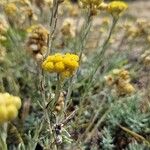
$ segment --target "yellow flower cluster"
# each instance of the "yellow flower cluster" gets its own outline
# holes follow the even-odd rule
[[[48,56],[44,62],[43,61],[42,68],[46,71],[47,71],[51,73],[56,73],[60,74],[61,78],[64,79],[69,77],[73,75],[74,71],[79,67],[79,62],[78,64],[79,58],[77,55],[68,53],[66,54],[56,53],[56,54]]]
[[[115,87],[116,92],[120,95],[124,95],[133,93],[135,90],[135,89],[131,83],[130,82],[131,79],[130,78],[129,72],[127,70],[123,69],[114,69],[110,75],[105,76],[106,83],[107,85]]]
[[[144,53],[144,54],[141,55],[142,60],[145,66],[149,66],[150,64],[150,50],[146,50]]]
[[[98,10],[100,6],[103,1],[104,0],[79,0],[79,5],[80,3],[81,7],[85,8],[90,9],[91,13],[91,15],[96,15]]]
[[[108,5],[108,9],[107,7],[109,13],[111,13],[113,17],[117,17],[121,15],[123,11],[125,11],[128,7],[128,6],[125,2],[119,1],[112,1],[114,2],[110,2]]]
[[[0,124],[3,123],[10,121],[16,118],[18,114],[18,110],[20,109],[21,105],[21,99],[19,97],[13,96],[8,93],[0,93]]]

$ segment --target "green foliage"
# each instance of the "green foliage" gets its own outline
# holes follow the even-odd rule
[[[100,144],[102,148],[102,149],[107,150],[113,150],[115,146],[114,147],[113,140],[115,139],[113,139],[109,129],[105,128],[102,130],[102,142]]]
[[[140,133],[144,132],[145,134],[147,129],[150,125],[150,119],[149,121],[150,116],[149,112],[145,113],[142,113],[140,109],[140,107],[141,97],[136,95],[134,95],[134,96],[122,98],[117,102],[115,102],[115,105],[113,107],[111,112],[108,116],[108,123],[106,124],[111,124],[111,127],[114,127],[119,124],[125,125],[134,131]]]
[[[134,141],[127,146],[129,147],[125,149],[127,150],[148,150],[149,148],[142,144],[136,143],[138,142]]]

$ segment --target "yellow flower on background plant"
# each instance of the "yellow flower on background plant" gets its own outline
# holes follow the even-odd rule
[[[135,90],[134,86],[130,83],[131,79],[129,71],[124,69],[114,69],[111,74],[108,75],[104,77],[105,80],[107,85],[109,86],[113,86],[115,89],[118,95],[125,95],[130,94],[134,92],[135,92]]]
[[[16,7],[15,3],[8,3],[7,5],[6,3],[4,10],[5,8],[5,12],[6,14],[11,16],[16,14],[17,10],[17,5]]]
[[[27,30],[28,34],[27,44],[26,42],[26,48],[29,53],[31,53],[31,54],[35,59],[36,61],[41,63],[43,59],[45,54],[46,54],[48,48],[47,45],[47,41],[49,32],[43,25],[39,24],[35,25],[30,26]]]
[[[0,93],[0,124],[2,124],[6,122],[10,121],[16,118],[18,114],[18,110],[20,109],[21,105],[21,99],[19,97],[11,95],[8,93]]]
[[[90,9],[91,13],[91,15],[96,15],[97,14],[97,10],[98,10],[100,6],[103,1],[104,0],[80,0],[79,3],[81,7],[85,8]]]
[[[61,78],[64,79],[69,77],[73,75],[74,71],[79,67],[79,57],[77,55],[68,53],[66,54],[56,53],[56,54],[48,56],[44,62],[43,62],[42,66],[43,70],[47,71],[51,73],[56,73],[60,74]]]
[[[123,12],[128,8],[128,6],[125,2],[121,1],[112,1],[114,2],[110,2],[108,5],[108,12],[112,14],[113,17],[119,17],[122,13]]]

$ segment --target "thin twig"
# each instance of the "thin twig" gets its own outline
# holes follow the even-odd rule
[[[123,127],[123,126],[118,124],[119,127],[126,132],[134,137],[137,141],[141,141],[145,143],[146,145],[150,147],[150,142],[148,141],[142,136],[137,133],[136,133],[133,131],[132,131],[129,129],[125,127]]]
[[[50,32],[48,36],[48,42],[47,40],[48,50],[46,56],[47,56],[52,53],[52,44],[54,39],[54,35],[56,28],[57,22],[58,8],[59,4],[59,0],[54,0],[53,3],[53,7],[51,9],[51,15],[50,19],[49,28]]]

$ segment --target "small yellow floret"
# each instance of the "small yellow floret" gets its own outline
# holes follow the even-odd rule
[[[74,54],[67,53],[65,56],[75,61],[79,61],[79,56]]]
[[[0,123],[2,123],[6,121],[7,119],[7,110],[5,105],[0,105]]]
[[[108,5],[108,12],[109,12],[115,17],[119,16],[120,14],[128,8],[128,6],[125,2],[119,1],[112,1],[114,2],[110,2]]]
[[[128,80],[130,78],[129,73],[127,70],[121,70],[119,74],[119,77],[125,80]]]
[[[46,60],[48,61],[52,61],[53,62],[55,58],[56,57],[49,55],[51,56],[48,56]]]
[[[19,97],[11,95],[8,93],[0,93],[0,124],[2,124],[8,121],[10,121],[16,118],[18,114],[18,110],[20,109],[21,105],[21,99]]]
[[[17,108],[13,105],[9,105],[7,108],[7,120],[12,120],[16,118],[18,114]]]
[[[72,73],[71,72],[66,70],[67,71],[62,72],[61,75],[62,80],[63,79],[68,78],[72,76]]]
[[[67,65],[71,70],[73,70],[79,67],[79,63],[75,61],[72,61],[71,63]]]
[[[13,98],[9,96],[5,101],[6,106],[12,105],[14,103]]]
[[[15,96],[13,102],[16,108],[19,109],[21,108],[21,99],[20,98]]]
[[[42,68],[46,71],[53,72],[54,70],[54,66],[53,62],[45,62],[44,64],[43,62]]]
[[[129,83],[127,83],[124,87],[124,91],[129,94],[133,93],[135,90],[135,88]]]
[[[54,55],[53,63],[54,61],[54,63],[59,62],[63,60],[63,58],[62,54],[58,53]]]
[[[55,71],[59,73],[63,71],[64,71],[65,67],[63,62],[59,62],[55,63]]]

